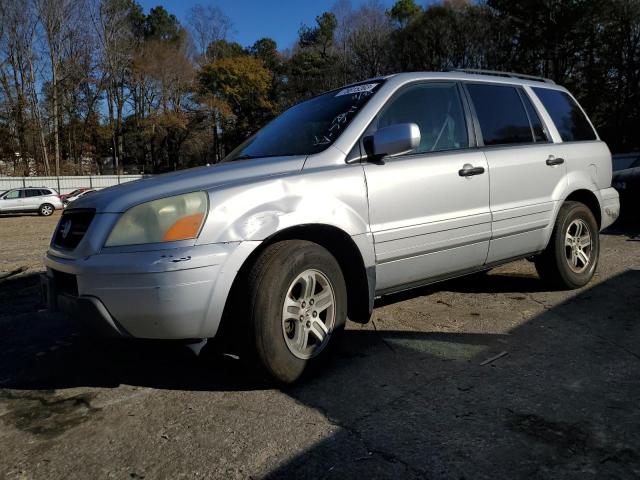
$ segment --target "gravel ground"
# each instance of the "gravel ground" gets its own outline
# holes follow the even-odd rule
[[[210,354],[198,357],[175,343],[104,343],[82,338],[64,318],[43,311],[38,299],[37,273],[42,270],[42,258],[58,216],[50,217],[0,217],[0,275],[22,268],[22,272],[0,281],[0,475],[4,478],[335,478],[639,478],[640,470],[640,243],[621,230],[602,236],[602,258],[596,278],[586,288],[571,292],[549,292],[536,276],[532,265],[524,260],[498,268],[488,273],[381,299],[368,326],[349,324],[337,353],[323,374],[289,390],[275,389],[241,367],[234,358]]]

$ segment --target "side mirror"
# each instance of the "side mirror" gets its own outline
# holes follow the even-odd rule
[[[418,125],[414,123],[402,123],[381,128],[372,135],[368,136],[363,139],[364,146],[367,154],[377,159],[392,155],[396,155],[410,152],[419,146],[421,139],[421,134]]]

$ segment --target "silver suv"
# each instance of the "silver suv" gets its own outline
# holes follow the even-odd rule
[[[307,369],[321,361],[348,318],[358,323],[369,321],[375,297],[486,269],[515,259],[532,258],[542,278],[560,288],[579,288],[591,280],[599,257],[599,231],[614,222],[619,212],[618,194],[611,187],[611,154],[572,95],[552,82],[507,74],[452,73],[405,73],[367,81],[331,91],[292,107],[242,144],[221,164],[173,173],[110,188],[79,199],[63,213],[46,257],[49,304],[118,336],[165,339],[207,339],[217,335],[232,338],[245,357],[254,359],[266,372],[281,382],[294,382]]]
[[[28,187],[24,188],[19,188],[10,190],[0,195],[0,213],[13,213],[36,212],[43,216],[49,216],[53,214],[56,209],[62,209],[63,206],[59,196],[54,190],[46,187]]]

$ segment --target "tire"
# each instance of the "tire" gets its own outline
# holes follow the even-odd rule
[[[576,289],[585,285],[593,278],[599,257],[599,229],[594,215],[587,206],[579,202],[568,201],[563,204],[559,211],[549,243],[545,251],[534,259],[535,266],[540,277],[554,287],[561,289]],[[587,236],[589,241],[587,245]]]
[[[287,240],[271,245],[258,257],[249,274],[247,282],[248,304],[248,353],[263,371],[279,383],[290,384],[298,380],[302,375],[323,363],[344,327],[347,315],[347,295],[345,281],[338,262],[326,249],[312,242],[299,240]],[[311,292],[304,292],[312,283],[309,278],[313,279],[315,290]]]
[[[40,206],[38,210],[38,214],[41,216],[50,216],[54,213],[55,209],[53,205],[46,203]]]

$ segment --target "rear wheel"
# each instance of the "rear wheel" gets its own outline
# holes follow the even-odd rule
[[[326,249],[312,242],[297,240],[287,240],[268,247],[256,261],[248,279],[249,321],[250,343],[253,348],[253,356],[260,366],[272,377],[281,383],[292,383],[299,379],[305,372],[319,364],[327,356],[336,336],[344,327],[346,321],[347,297],[345,281],[338,263]]]
[[[39,215],[44,216],[48,216],[52,215],[55,210],[55,208],[52,204],[45,203],[40,206],[38,210]]]
[[[575,289],[586,285],[594,275],[599,257],[599,233],[597,223],[593,214],[587,206],[581,203],[568,201],[560,209],[552,235],[546,250],[534,260],[537,271],[542,279],[559,288]]]

